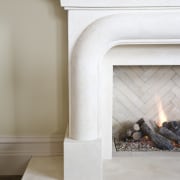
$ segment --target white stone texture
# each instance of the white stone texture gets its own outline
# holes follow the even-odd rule
[[[116,157],[111,160],[105,160],[103,163],[103,180],[117,180],[122,179],[129,180],[133,178],[135,180],[145,180],[143,179],[152,180],[168,180],[172,179],[175,180],[179,180],[180,172],[180,159],[177,153],[161,153],[163,152],[155,153],[149,153],[121,153]],[[63,157],[32,157],[23,177],[22,180],[63,180]],[[84,170],[80,170],[81,172]]]
[[[74,8],[109,8],[128,7],[151,6],[149,7],[157,6],[155,7],[161,6],[161,7],[165,6],[169,7],[180,6],[180,4],[179,0],[173,0],[169,1],[165,0],[137,0],[139,1],[135,0],[97,0],[99,1],[95,0],[60,0],[62,6],[64,6],[69,9]]]
[[[180,31],[180,12],[154,12],[153,14],[149,12],[137,13],[131,13],[118,15],[114,15],[102,18],[96,21],[85,29],[79,38],[73,50],[71,64],[71,90],[70,95],[71,101],[70,108],[71,106],[70,127],[70,137],[81,140],[92,140],[98,138],[98,125],[101,121],[99,118],[99,95],[101,94],[99,77],[100,75],[100,66],[104,56],[107,51],[114,46],[126,44],[140,44],[144,43],[151,44],[162,44],[160,43],[168,44],[179,43]],[[176,18],[172,18],[172,16],[176,16]]]
[[[113,119],[122,123],[128,121],[132,122],[136,121],[142,117],[149,121],[158,121],[159,117],[158,116],[158,106],[159,100],[161,100],[163,107],[165,113],[166,113],[168,120],[177,120],[180,116],[180,66],[114,66],[113,101]]]
[[[62,0],[62,5],[69,9],[68,14],[69,59],[69,94],[70,114],[68,140],[65,140],[65,155],[64,159],[65,171],[65,180],[77,179],[95,179],[101,177],[101,173],[102,161],[97,157],[107,158],[111,158],[112,154],[112,105],[113,65],[156,65],[160,64],[167,65],[180,65],[179,54],[179,48],[175,46],[171,47],[172,44],[180,44],[180,9],[172,7],[180,5],[178,1],[144,1],[146,0],[136,1],[131,0],[125,1],[93,1],[80,1]],[[135,59],[125,57],[132,56],[129,51],[129,46],[132,45],[140,46],[138,44],[149,45],[151,50],[155,47],[160,46],[155,50],[147,53],[142,51],[142,56],[140,60],[135,55]],[[104,56],[111,48],[119,45],[122,47],[127,46],[128,48],[127,53],[121,55],[113,60],[108,61]],[[96,170],[92,168],[93,174],[86,168],[95,163]],[[164,44],[168,44],[168,51],[164,54]],[[175,48],[174,58],[170,58]],[[130,5],[132,2],[132,6],[124,8],[120,8]],[[100,148],[102,142],[102,152]],[[89,163],[91,158],[93,163]],[[150,76],[151,73],[145,76]],[[124,169],[127,170],[128,166]]]
[[[180,159],[177,153],[175,153],[171,156],[168,152],[167,154],[161,152],[159,153],[152,153],[154,154],[142,153],[126,154],[122,153],[121,156],[114,158],[111,160],[105,160],[104,163],[103,180],[117,180],[121,179],[130,180],[132,179],[137,180],[145,180],[143,179],[150,180],[169,180],[173,179],[174,180],[178,180],[180,175],[180,169],[179,167],[180,163]]]
[[[73,139],[66,138],[64,142],[64,179],[67,180],[101,180],[102,178],[102,155],[101,144],[101,140],[83,141],[71,140]]]
[[[112,122],[110,120],[112,117],[112,68],[113,63],[103,61],[104,54],[113,47],[119,45],[122,47],[125,45],[140,44],[150,44],[153,48],[152,44],[179,44],[180,30],[180,12],[177,10],[128,10],[123,11],[119,10],[115,11],[91,11],[91,17],[88,10],[83,11],[70,11],[69,14],[69,82],[70,115],[69,126],[70,131],[69,136],[74,139],[81,140],[93,140],[98,138],[102,138],[103,153],[103,157],[110,158],[111,154]],[[146,60],[142,58],[140,61],[124,60],[124,55],[115,62],[114,65],[133,65],[137,64],[144,65],[169,64],[170,65],[179,64],[179,58],[170,61],[167,56],[171,57],[170,53],[166,52],[166,56],[155,51],[158,57],[163,57],[154,62],[151,57]],[[178,53],[176,52],[174,56],[176,57]],[[104,65],[109,64],[109,66]],[[105,68],[101,67],[106,66]]]

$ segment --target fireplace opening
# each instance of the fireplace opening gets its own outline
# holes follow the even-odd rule
[[[180,66],[176,65],[174,66],[113,66],[113,140],[116,151],[174,151],[180,152]]]

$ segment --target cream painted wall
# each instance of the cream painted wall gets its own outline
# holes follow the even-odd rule
[[[68,117],[68,107],[67,68],[67,39],[66,14],[59,4],[59,0],[0,0],[0,136],[11,136],[15,135],[26,136],[47,136],[63,134]]]

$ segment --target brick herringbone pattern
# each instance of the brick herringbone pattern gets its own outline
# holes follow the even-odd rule
[[[157,105],[157,97],[161,98],[164,109],[168,116],[168,120],[180,119],[180,66],[128,66],[130,67],[122,66],[115,66],[114,69],[113,102],[113,119],[120,122],[129,120],[130,121],[135,121],[140,118],[143,117],[148,120],[157,120],[158,116]]]

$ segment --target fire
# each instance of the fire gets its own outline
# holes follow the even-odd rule
[[[156,123],[157,123],[158,127],[161,127],[164,122],[167,122],[167,117],[163,109],[163,106],[161,101],[159,98],[158,105],[158,115],[159,117]]]

